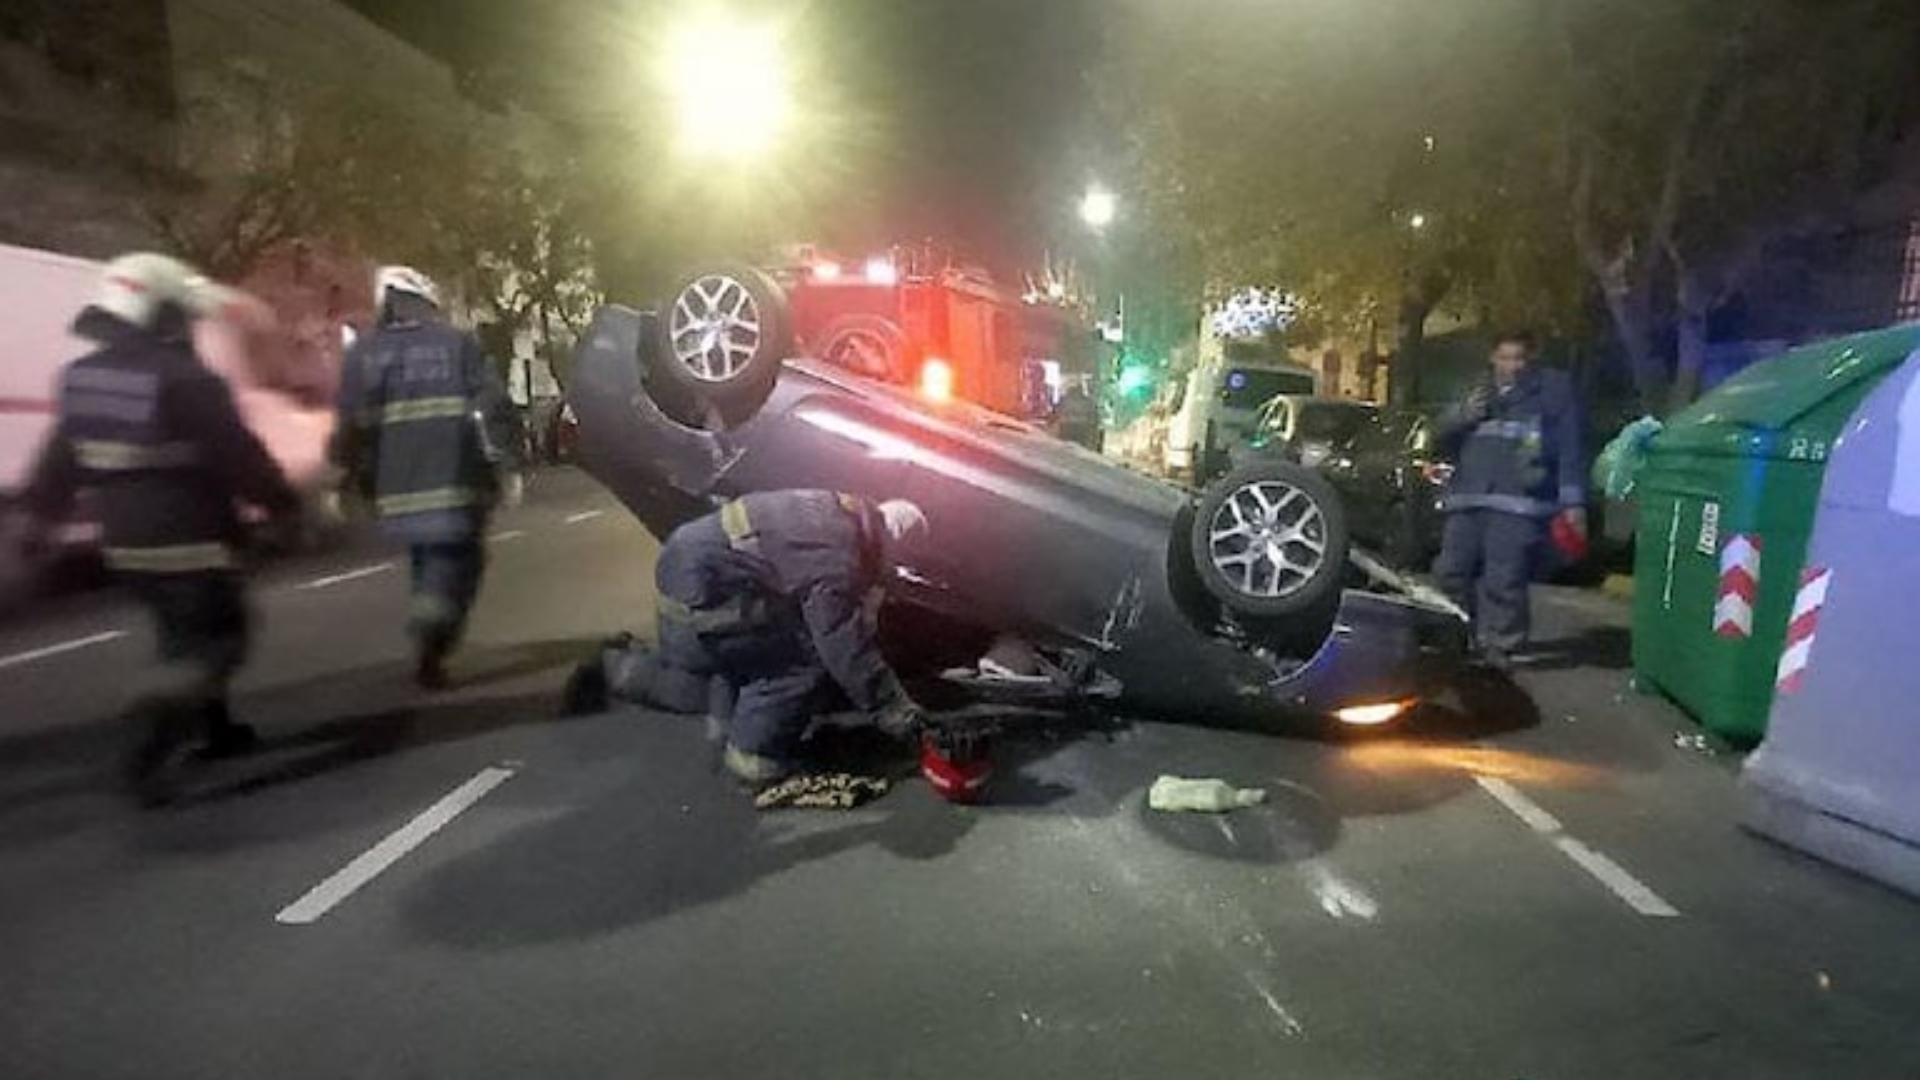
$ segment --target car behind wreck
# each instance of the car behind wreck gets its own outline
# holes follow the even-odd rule
[[[568,398],[579,423],[582,464],[658,535],[738,494],[784,488],[822,488],[920,503],[933,525],[931,535],[899,555],[892,597],[965,631],[1014,633],[1083,659],[1118,681],[1124,707],[1176,720],[1281,725],[1286,716],[1344,714],[1350,721],[1389,718],[1430,689],[1459,650],[1464,621],[1456,608],[1347,545],[1344,509],[1325,481],[1289,462],[1264,462],[1241,468],[1199,494],[1141,475],[1017,421],[960,401],[934,401],[793,351],[781,289],[758,271],[736,266],[693,277],[659,313],[611,305],[598,313],[579,347]]]

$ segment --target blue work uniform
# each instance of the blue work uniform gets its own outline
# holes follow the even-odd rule
[[[167,687],[149,706],[205,728],[211,737],[230,724],[225,703],[228,682],[247,656],[250,630],[241,572],[244,529],[236,504],[246,502],[281,517],[297,513],[300,501],[278,465],[243,421],[226,381],[202,364],[192,345],[189,321],[181,310],[167,306],[151,328],[139,327],[90,307],[75,322],[75,332],[98,343],[96,350],[66,367],[60,379],[57,420],[22,497],[28,508],[42,520],[60,520],[70,512],[81,489],[89,492],[102,529],[102,557],[117,579],[151,615]]]
[[[381,326],[356,342],[345,358],[339,392],[337,427],[331,455],[370,500],[388,537],[409,546],[412,578],[411,634],[428,650],[449,650],[461,637],[481,583],[485,563],[484,532],[499,496],[499,470],[510,466],[518,428],[509,397],[474,336],[445,324],[431,305],[402,296],[392,298]]]
[[[812,719],[842,701],[863,712],[878,712],[901,703],[906,693],[878,647],[876,623],[864,600],[882,582],[884,526],[875,507],[866,500],[826,491],[780,491],[748,495],[674,531],[663,546],[656,570],[661,664],[672,671],[714,679],[721,700],[717,707],[734,747],[775,760],[791,760]]]
[[[1473,416],[1466,401],[1441,416],[1436,428],[1438,448],[1456,464],[1441,504],[1446,521],[1434,575],[1444,590],[1473,615],[1480,646],[1509,653],[1525,645],[1530,631],[1529,583],[1535,555],[1551,518],[1565,509],[1585,508],[1587,495],[1582,416],[1569,379],[1564,372],[1528,367],[1506,389],[1490,391],[1485,416]]]

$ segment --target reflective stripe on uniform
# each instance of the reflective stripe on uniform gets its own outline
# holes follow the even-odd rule
[[[1545,517],[1554,515],[1561,507],[1548,501],[1517,495],[1493,493],[1473,494],[1450,494],[1443,497],[1440,508],[1444,511],[1452,511],[1481,509],[1527,516]]]
[[[743,553],[757,555],[759,551],[759,542],[745,503],[737,500],[723,504],[720,513],[720,524],[732,548]]]
[[[380,424],[391,424],[440,419],[465,418],[471,410],[471,405],[467,398],[457,396],[424,398],[389,402],[380,411]]]
[[[178,442],[150,445],[108,440],[75,439],[73,445],[76,458],[82,468],[94,471],[130,471],[187,467],[198,463],[199,455],[194,444]]]
[[[448,487],[433,490],[381,496],[376,501],[376,509],[383,516],[388,516],[470,508],[481,502],[479,494],[471,489],[462,487]]]
[[[203,543],[148,547],[107,547],[103,549],[103,558],[110,568],[124,571],[158,573],[185,573],[201,571],[231,569],[236,565],[233,551],[222,543]]]
[[[64,379],[65,386],[72,390],[93,391],[135,397],[151,397],[157,394],[160,381],[158,375],[145,371],[134,371],[95,366],[75,366],[67,370]]]
[[[1473,434],[1477,437],[1492,438],[1514,441],[1519,441],[1539,434],[1541,428],[1537,422],[1505,420],[1487,420],[1478,425]]]
[[[761,623],[765,620],[766,608],[764,603],[737,599],[715,607],[695,608],[669,597],[658,597],[658,612],[667,621],[686,626],[698,633],[713,633]]]

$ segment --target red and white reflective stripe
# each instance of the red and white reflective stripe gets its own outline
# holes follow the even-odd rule
[[[1753,631],[1754,606],[1757,602],[1760,579],[1761,539],[1756,534],[1732,534],[1721,551],[1721,570],[1714,614],[1714,630],[1719,636],[1735,640],[1750,638]]]
[[[1830,569],[1810,567],[1803,572],[1777,673],[1777,690],[1781,693],[1793,693],[1801,689],[1816,635],[1818,620],[1826,598],[1832,575]]]

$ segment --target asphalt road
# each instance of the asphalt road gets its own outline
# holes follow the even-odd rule
[[[263,635],[241,706],[271,742],[261,758],[204,770],[183,807],[144,813],[120,801],[107,781],[121,735],[111,716],[148,651],[138,616],[106,598],[79,598],[0,629],[0,1077],[646,1077],[1551,1078],[1920,1077],[1920,905],[1742,834],[1733,827],[1735,759],[1674,744],[1681,720],[1627,690],[1622,613],[1592,595],[1545,593],[1540,618],[1556,652],[1512,687],[1483,685],[1392,736],[1317,742],[1145,722],[1014,745],[992,806],[956,809],[912,782],[855,813],[757,813],[722,780],[697,723],[629,711],[560,722],[552,706],[565,669],[611,628],[650,625],[651,538],[577,475],[543,476],[528,506],[500,522],[490,579],[455,693],[424,699],[405,680],[403,576],[390,554],[368,546],[269,572],[260,583]],[[1271,805],[1221,818],[1151,815],[1143,792],[1162,771],[1268,787]]]

